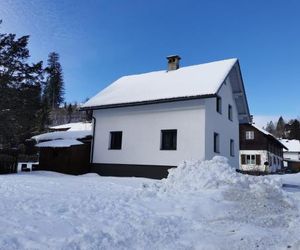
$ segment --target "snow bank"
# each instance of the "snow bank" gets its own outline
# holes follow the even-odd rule
[[[228,163],[227,157],[215,156],[212,160],[200,161],[185,161],[176,168],[169,169],[169,174],[167,179],[162,180],[160,184],[156,184],[159,188],[159,192],[170,192],[174,193],[195,192],[205,189],[213,189],[228,186],[238,188],[258,188],[263,189],[267,186],[280,191],[282,185],[280,179],[281,178],[256,177],[250,176],[237,173]],[[259,185],[259,187],[255,187],[252,185]]]
[[[170,169],[168,178],[160,181],[149,186],[145,185],[145,188],[151,195],[170,196],[179,198],[185,196],[200,196],[210,193],[213,199],[218,203],[222,203],[231,202],[231,209],[236,212],[227,214],[227,221],[232,219],[232,222],[250,223],[264,228],[275,227],[287,227],[293,217],[287,216],[288,212],[292,212],[295,207],[291,199],[282,191],[282,183],[280,178],[271,178],[267,176],[251,176],[238,173],[228,163],[226,158],[217,156],[211,160],[201,161],[185,161],[176,168]],[[219,215],[222,221],[225,212],[221,212]],[[213,216],[218,218],[218,215]]]

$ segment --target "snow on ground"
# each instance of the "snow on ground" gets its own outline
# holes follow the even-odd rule
[[[160,181],[140,178],[101,177],[95,174],[88,174],[80,176],[71,176],[49,172],[35,172],[0,176],[0,249],[206,249],[300,249],[300,221],[299,217],[300,191],[296,188],[300,181],[300,174],[296,175],[261,177],[248,176],[239,174],[229,167],[225,158],[215,157],[211,161],[199,162],[185,162],[177,168],[171,170],[168,178]],[[294,190],[282,188],[282,184],[288,184],[293,183]]]

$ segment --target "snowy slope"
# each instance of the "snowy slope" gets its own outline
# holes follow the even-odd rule
[[[0,249],[173,249],[285,249],[289,246],[293,249],[300,249],[299,232],[300,224],[299,217],[300,193],[289,193],[282,190],[280,178],[276,176],[268,177],[251,177],[239,174],[229,167],[224,158],[217,157],[210,161],[200,162],[186,162],[171,171],[169,178],[161,181],[136,178],[100,177],[94,174],[80,176],[70,176],[48,172],[37,172],[22,174],[0,176],[0,211],[1,215],[0,238]]]
[[[106,105],[132,103],[135,102],[160,100],[173,98],[186,97],[200,96],[204,95],[215,94],[233,66],[237,61],[237,59],[229,59],[225,60],[202,64],[180,68],[172,71],[159,71],[136,75],[124,76],[114,82],[95,96],[86,102],[82,107],[89,107]]]

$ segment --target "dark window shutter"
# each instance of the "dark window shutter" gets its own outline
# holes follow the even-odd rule
[[[246,155],[242,154],[241,157],[241,164],[246,164]]]
[[[261,155],[256,155],[256,165],[260,165],[261,163]]]

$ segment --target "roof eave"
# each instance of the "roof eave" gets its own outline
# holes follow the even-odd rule
[[[251,117],[248,104],[247,98],[243,81],[243,79],[240,67],[239,61],[237,58],[236,61],[231,68],[223,80],[216,93],[218,94],[220,90],[225,82],[227,77],[230,75],[231,71],[235,68],[237,68],[236,72],[237,74],[238,82],[240,86],[241,90],[241,92],[236,95],[236,93],[233,93],[235,101],[236,103],[237,98],[242,98],[243,105],[245,106],[245,112],[241,113],[238,111],[239,120],[240,124],[247,123],[251,123]]]
[[[282,146],[282,148],[289,149],[276,138],[272,135],[265,135],[267,136],[277,143],[278,144]]]
[[[82,111],[91,110],[104,109],[115,108],[124,107],[137,106],[154,104],[163,103],[173,102],[191,100],[196,99],[200,99],[216,97],[216,94],[208,94],[204,95],[200,95],[184,97],[178,97],[162,99],[153,100],[145,101],[141,101],[125,103],[112,104],[93,106],[86,107],[82,107],[78,110]]]
[[[251,117],[248,103],[245,89],[243,78],[241,71],[239,60],[237,60],[236,64],[238,69],[238,73],[240,77],[242,90],[243,91],[244,101],[245,104],[248,117],[247,117],[249,124],[251,121]]]

